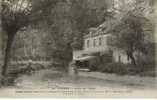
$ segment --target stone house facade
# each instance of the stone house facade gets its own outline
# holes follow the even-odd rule
[[[108,44],[108,39],[112,37],[112,34],[108,33],[108,26],[109,28],[111,23],[112,25],[112,22],[106,22],[104,23],[98,27],[96,28],[90,28],[89,30],[89,34],[85,35],[84,38],[84,45],[83,50],[81,50],[73,51],[73,60],[87,60],[93,58],[93,57],[97,57],[102,56],[108,53],[112,52],[112,61],[115,62],[119,62],[127,64],[127,63],[131,63],[131,61],[124,51],[113,47]],[[106,30],[103,30],[104,29]]]

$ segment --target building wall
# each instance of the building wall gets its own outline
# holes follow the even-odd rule
[[[125,64],[130,63],[131,63],[131,61],[128,57],[123,50],[114,49],[113,54],[113,60],[116,62],[120,62]]]
[[[112,36],[111,34],[107,34],[103,35],[92,36],[92,33],[90,37],[89,35],[89,37],[84,39],[84,48],[83,50],[73,51],[73,59],[75,60],[79,58],[80,57],[82,57],[82,55],[87,54],[98,53],[98,52],[102,53],[100,52],[104,53],[109,51],[110,50],[114,51],[113,52],[113,60],[116,62],[121,62],[125,64],[130,63],[131,63],[131,61],[128,57],[123,50],[117,49],[112,47],[107,44],[107,39]],[[100,39],[101,37],[101,44],[100,42],[99,38]],[[94,42],[95,40],[95,44]]]
[[[84,52],[83,50],[75,50],[77,51],[73,51],[73,60],[77,60],[80,56],[81,57]]]
[[[112,50],[113,52],[113,59],[115,62],[130,63],[131,61],[125,53],[124,51],[110,47],[107,43],[107,39],[112,36],[110,35],[112,34],[106,34],[104,35],[100,35],[92,37],[86,38],[84,41],[84,51],[86,51],[88,53],[104,52],[109,52],[107,51]],[[99,44],[100,40],[99,40],[101,37],[101,45]],[[95,40],[95,44],[94,46],[94,42]]]
[[[92,37],[92,36],[88,38],[87,37],[84,41],[84,50],[90,52],[97,52],[108,51],[109,50],[109,46],[107,44],[107,38],[112,35],[108,34],[104,34],[106,35],[100,35]]]

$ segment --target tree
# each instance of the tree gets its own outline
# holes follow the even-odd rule
[[[132,63],[132,64],[136,65],[137,64],[136,62],[136,58],[135,60],[134,53],[137,51],[141,51],[139,52],[145,53],[147,52],[145,46],[146,48],[146,42],[145,37],[147,32],[148,34],[147,30],[144,29],[144,25],[147,24],[152,25],[149,20],[140,14],[135,13],[131,11],[127,12],[122,18],[122,19],[117,22],[116,22],[115,26],[114,26],[112,31],[113,35],[113,37],[112,41],[109,42],[113,42],[111,44],[125,51],[129,58],[131,59]],[[148,30],[152,30],[153,27],[150,27],[152,28]]]
[[[66,0],[32,0],[31,2],[32,6],[31,15],[31,22],[32,22],[31,24],[38,27],[38,29],[40,24],[41,26],[40,28],[45,26],[46,27],[49,25],[47,24],[51,25],[53,24],[53,20],[52,20],[54,15],[52,15],[53,10],[55,6],[56,6],[58,2],[66,2]]]
[[[51,36],[49,36],[53,42],[50,45],[48,42],[47,46],[52,46],[52,58],[62,65],[65,70],[68,65],[68,64],[72,59],[73,43],[76,42],[77,42],[75,46],[77,49],[81,49],[83,46],[82,47],[83,41],[83,37],[84,33],[87,33],[87,29],[91,27],[97,26],[98,24],[102,22],[102,19],[98,18],[98,16],[103,14],[103,11],[99,11],[99,12],[94,10],[90,7],[89,6],[88,1],[82,0],[66,0],[66,2],[62,0],[62,1],[56,3],[56,5],[51,10],[50,8],[44,9],[38,12],[38,14],[44,13],[42,14],[45,15],[44,18],[39,18],[42,19],[42,24],[44,23],[43,27],[51,33]],[[48,7],[50,6],[45,6]]]
[[[12,44],[14,40],[14,38],[16,34],[20,29],[29,25],[33,27],[34,26],[38,26],[39,22],[41,22],[45,21],[50,22],[47,20],[43,20],[46,19],[44,18],[49,19],[47,18],[51,16],[48,16],[53,8],[56,4],[56,3],[60,1],[65,1],[63,0],[2,0],[2,9],[1,14],[2,26],[3,32],[4,30],[7,36],[8,37],[7,42],[5,53],[4,64],[2,68],[2,75],[5,76],[6,76],[7,72],[7,69],[11,51],[12,47]]]
[[[116,12],[118,12],[118,19],[120,16],[120,20],[117,21],[112,29],[113,37],[115,39],[112,39],[111,44],[117,47],[122,49],[122,50],[126,51],[126,53],[131,60],[134,65],[136,65],[137,64],[135,59],[134,54],[135,51],[139,51],[143,53],[146,53],[147,51],[146,46],[147,46],[149,41],[146,40],[146,37],[155,32],[153,32],[154,25],[148,16],[149,14],[150,16],[153,12],[152,2],[154,2],[154,0],[147,1],[143,0],[134,0],[130,1],[122,0],[118,0],[117,7],[119,8],[116,8]]]
[[[49,37],[51,37],[52,42],[53,41],[51,45],[52,46],[51,53],[52,58],[55,63],[59,63],[61,68],[63,71],[67,71],[68,65],[68,64],[72,59],[72,50],[71,43],[73,40],[73,35],[74,35],[72,31],[72,27],[70,15],[69,10],[69,5],[65,2],[59,2],[53,10],[51,14],[49,15],[53,16],[48,20],[51,20],[52,23],[48,23],[48,25],[49,29],[48,29],[51,34]],[[50,45],[49,43],[48,45]]]
[[[1,17],[2,23],[2,30],[6,33],[7,37],[7,40],[5,52],[4,65],[2,67],[2,75],[5,76],[6,76],[7,72],[7,69],[11,51],[13,40],[14,42],[14,38],[18,30],[19,30],[23,27],[27,25],[29,21],[30,7],[31,9],[30,5],[31,6],[29,1],[27,0],[2,0],[2,6],[1,15],[2,19]]]
[[[90,3],[93,1],[83,0],[70,0],[71,4],[70,6],[71,10],[70,8],[71,17],[73,26],[73,31],[75,35],[74,34],[73,48],[76,49],[82,49],[83,47],[83,36],[87,34],[88,34],[88,29],[92,27],[96,27],[107,19],[105,18],[108,17],[110,13],[107,11],[108,9],[109,8],[105,7],[106,5],[104,2],[104,7],[101,8],[97,7],[95,8],[96,5],[92,5],[91,7]],[[96,1],[94,2],[98,2],[100,1]]]

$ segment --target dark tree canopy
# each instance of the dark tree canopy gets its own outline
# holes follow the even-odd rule
[[[1,13],[2,19],[2,26],[3,30],[7,32],[9,34],[7,35],[14,33],[15,33],[21,28],[27,25],[29,21],[29,16],[31,8],[31,5],[29,0],[3,0],[2,3],[2,9]]]
[[[7,71],[8,65],[10,59],[12,46],[14,39],[15,36],[18,31],[24,27],[26,27],[29,25],[40,24],[37,22],[40,22],[46,19],[50,19],[50,16],[48,16],[51,12],[53,8],[57,3],[58,2],[63,1],[61,0],[2,0],[2,9],[0,15],[1,13],[2,27],[3,30],[6,34],[7,38],[7,42],[5,47],[4,64],[2,68],[2,74],[3,76],[7,75]],[[45,20],[48,22],[50,21]]]
[[[139,14],[136,12],[128,11],[130,12],[125,13],[125,15],[117,22],[115,24],[111,33],[113,33],[113,39],[109,41],[110,45],[112,45],[125,51],[128,56],[132,61],[133,64],[136,65],[135,56],[134,58],[134,53],[137,51],[141,52],[145,54],[147,53],[147,49],[146,48],[148,41],[146,41],[146,36],[152,32],[153,32],[153,27],[150,21],[143,15]],[[146,28],[145,26],[146,24],[150,26],[149,29],[144,29]]]
[[[18,31],[23,27],[27,25],[28,25],[29,21],[29,17],[31,8],[31,2],[28,0],[2,0],[1,4],[2,8],[1,11],[0,15],[1,13],[2,26],[2,30],[6,33],[7,37],[7,41],[5,51],[4,64],[2,68],[2,74],[4,77],[7,73],[7,69],[10,58],[10,56],[13,40],[14,42],[14,38],[17,32]]]
[[[52,16],[53,9],[57,4],[59,2],[64,2],[67,0],[33,0],[31,1],[32,7],[30,19],[31,19],[31,24],[33,24],[34,26],[34,23],[36,27],[37,24],[43,23],[41,22],[45,22],[49,24],[50,24],[54,23],[50,20],[52,20],[53,14]]]

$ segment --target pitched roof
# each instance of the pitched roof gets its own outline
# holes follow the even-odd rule
[[[85,35],[85,38],[91,36],[91,35],[94,36],[101,34],[110,34],[110,30],[112,30],[114,26],[117,22],[117,20],[115,19],[110,19],[112,18],[109,19],[103,23],[98,26],[99,27],[90,28],[88,29],[89,33],[90,34]]]

